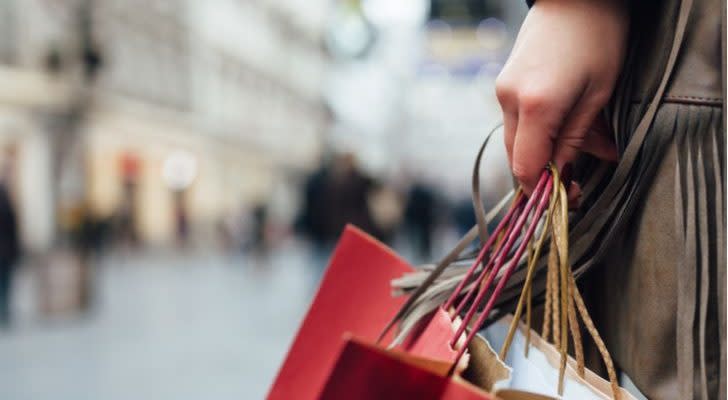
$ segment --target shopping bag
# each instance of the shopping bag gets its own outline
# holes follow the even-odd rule
[[[477,336],[478,339],[470,344],[471,364],[465,372],[465,376],[455,375],[451,377],[445,376],[440,372],[449,364],[394,350],[386,350],[380,347],[352,337],[348,337],[320,397],[326,400],[338,399],[357,400],[405,399],[432,400],[551,400],[555,398],[534,393],[509,388],[510,369],[504,366],[496,353],[481,336]],[[483,388],[499,388],[488,392]]]
[[[449,343],[457,326],[452,324],[450,317],[441,310],[432,314],[402,343],[391,350],[377,344],[375,339],[389,318],[402,304],[404,300],[391,296],[390,282],[394,278],[414,269],[388,248],[354,227],[348,226],[341,237],[318,291],[267,397],[273,399],[355,398],[364,400],[386,398],[410,398],[427,388],[433,399],[463,398],[486,399],[496,398],[486,392],[497,381],[509,378],[510,372],[488,345],[479,336],[472,341],[463,359],[466,363],[472,355],[471,368],[452,374],[456,353]],[[477,386],[460,377],[460,372],[478,385]]]
[[[463,380],[452,379],[445,374],[449,367],[449,363],[415,356],[394,350],[388,350],[355,338],[347,338],[343,348],[320,396],[321,400],[336,400],[340,399],[355,400],[400,399],[441,400],[453,399],[474,400],[490,400],[496,398]]]
[[[342,335],[348,332],[364,340],[373,341],[390,316],[403,304],[404,300],[391,295],[390,281],[397,276],[413,271],[412,267],[385,246],[353,226],[347,225],[333,253],[328,267],[310,307],[268,395],[268,399],[310,399],[317,398],[343,345]]]
[[[501,380],[494,384],[496,390],[508,388],[528,391],[557,397],[557,388],[554,384],[559,375],[560,359],[561,355],[558,349],[524,324],[519,323],[511,345],[503,361],[513,370],[510,380]],[[567,362],[562,399],[586,400],[611,399],[613,395],[611,383],[591,371],[585,368],[583,377],[578,373],[577,361],[569,355]],[[510,326],[513,320],[513,315],[508,315],[483,331],[483,335],[491,345],[497,348],[501,347],[505,341]],[[622,400],[634,400],[633,395],[620,386],[619,395]],[[528,351],[524,351],[526,345],[526,333],[530,329]]]

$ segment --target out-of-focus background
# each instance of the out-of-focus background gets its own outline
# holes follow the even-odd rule
[[[316,287],[338,235],[347,221],[364,228],[417,265],[441,255],[474,221],[469,189],[474,157],[483,138],[501,119],[492,84],[507,56],[526,9],[524,2],[508,0],[0,0],[0,399],[263,399]],[[511,185],[500,138],[487,150],[482,183],[485,202],[492,205]]]

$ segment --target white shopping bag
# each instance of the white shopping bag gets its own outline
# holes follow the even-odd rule
[[[536,332],[531,329],[528,357],[524,353],[526,325],[520,323],[506,357],[505,363],[512,369],[510,379],[498,381],[494,385],[494,390],[515,389],[567,400],[613,399],[610,383],[587,369],[583,378],[578,375],[575,360],[569,356],[567,363],[563,395],[559,397],[557,389],[558,385],[560,355],[557,349],[551,344],[547,342]],[[513,316],[508,315],[485,330],[481,333],[493,348],[497,349],[501,347],[505,340]],[[620,395],[622,400],[635,400],[634,396],[625,389],[620,388]]]

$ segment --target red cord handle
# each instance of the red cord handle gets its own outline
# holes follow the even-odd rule
[[[538,199],[538,204],[533,215],[533,223],[529,225],[524,236],[503,276],[499,281],[482,312],[467,336],[464,343],[458,350],[453,366],[457,364],[472,340],[492,309],[500,293],[514,271],[528,244],[548,204],[553,186],[553,181],[548,170],[544,170],[536,188],[527,203],[523,211],[517,218],[515,224],[509,224],[505,244],[491,258],[488,265],[494,264],[492,270],[488,276],[485,284],[481,284],[478,293],[469,310],[451,341],[450,345],[454,347],[456,343],[472,319],[485,294],[492,284],[499,271],[505,262],[507,256]],[[478,278],[479,283],[485,276],[486,267]],[[458,308],[459,309],[467,302],[463,301]],[[518,208],[519,204],[514,204],[513,209]],[[473,288],[469,293],[475,292]],[[451,368],[451,373],[455,368]]]
[[[510,208],[505,217],[501,220],[496,228],[492,233],[480,251],[476,259],[469,269],[464,277],[459,283],[447,301],[443,306],[444,310],[449,310],[460,295],[461,292],[481,263],[485,255],[490,249],[494,241],[507,225],[510,227],[511,219],[515,220],[514,216],[517,216],[519,209],[523,202],[524,197],[519,192],[518,196],[514,202],[514,206]],[[502,246],[501,245],[496,250],[496,254]],[[488,267],[489,264],[484,267],[484,272]]]

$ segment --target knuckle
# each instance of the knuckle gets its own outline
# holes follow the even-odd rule
[[[495,90],[496,96],[498,100],[501,105],[507,105],[514,104],[517,97],[517,91],[516,87],[512,81],[504,75],[502,74],[496,78],[495,85]]]
[[[537,114],[542,113],[549,108],[551,101],[548,91],[540,89],[529,90],[519,94],[519,111],[528,114]]]

